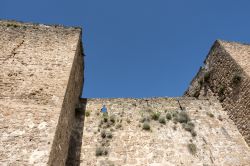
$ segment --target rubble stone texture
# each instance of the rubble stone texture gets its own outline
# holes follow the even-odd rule
[[[84,128],[83,133],[81,150],[79,150],[80,156],[80,165],[96,166],[110,165],[133,166],[150,165],[154,166],[163,165],[247,165],[250,163],[250,149],[233,123],[228,117],[227,112],[223,111],[220,103],[215,100],[197,100],[193,98],[159,98],[137,99],[126,99],[119,98],[115,99],[87,99],[85,115],[88,111],[90,116],[85,116]],[[193,138],[189,131],[184,130],[180,123],[175,124],[173,120],[167,120],[166,124],[162,124],[157,121],[151,120],[149,123],[151,127],[151,131],[146,131],[142,129],[141,119],[146,115],[148,110],[155,112],[160,112],[162,117],[166,117],[166,112],[172,112],[181,111],[178,101],[179,100],[181,106],[189,115],[192,121],[195,125],[195,129],[197,136]],[[96,156],[96,148],[106,139],[102,139],[101,134],[103,130],[110,132],[114,135],[107,146],[108,154],[103,156]],[[107,128],[99,126],[103,115],[99,112],[103,104],[107,106],[109,117],[114,115],[116,120],[115,124]],[[197,146],[197,153],[194,155],[189,152],[187,145],[192,142]],[[121,123],[121,128],[115,127]],[[176,126],[176,130],[173,130],[174,126]],[[212,113],[214,117],[209,116]],[[79,133],[83,132],[80,129]]]
[[[38,24],[31,24],[12,21],[0,21],[0,165],[5,166],[10,165],[14,166],[27,165],[62,165],[66,162],[69,138],[72,126],[76,104],[81,93],[83,81],[83,72],[81,42],[81,29],[77,28],[67,28],[59,26],[49,26]]]
[[[197,75],[193,80],[189,88],[185,93],[185,96],[196,96],[197,98],[210,97],[215,97],[221,102],[223,107],[227,112],[229,116],[234,122],[237,126],[240,132],[244,137],[249,146],[250,144],[250,45],[245,44],[241,44],[233,42],[216,41],[212,47],[205,61],[205,65],[201,69]],[[204,76],[206,78],[204,81]]]
[[[82,99],[80,104],[79,99],[82,93],[84,64],[80,28],[68,27],[53,25],[34,24],[0,20],[0,165],[7,166],[33,165],[70,166],[78,165],[99,166],[126,166],[203,165],[247,166],[250,162],[250,151],[249,147],[250,137],[249,115],[250,105],[250,70],[249,66],[250,58],[250,45],[216,41],[208,55],[204,65],[193,80],[185,95],[190,97],[170,98],[147,98],[143,99],[125,98],[103,99]],[[181,123],[180,114],[189,114],[190,119],[183,119],[188,123]],[[104,103],[108,109],[108,116],[99,112]],[[167,120],[167,114],[171,114],[171,118]],[[152,114],[155,114],[154,118],[159,120],[153,120]]]

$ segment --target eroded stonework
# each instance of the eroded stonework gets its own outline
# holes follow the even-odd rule
[[[234,124],[228,117],[227,112],[223,111],[220,103],[215,100],[197,100],[193,98],[159,98],[137,99],[126,99],[119,98],[115,99],[87,99],[86,106],[84,127],[83,131],[77,131],[83,133],[81,150],[79,150],[80,156],[80,165],[96,166],[111,165],[129,166],[164,165],[243,165],[247,166],[250,162],[250,150]],[[166,124],[160,123],[159,120],[150,120],[150,131],[143,130],[142,118],[146,115],[148,110],[161,113],[160,117],[166,118],[166,114],[172,112],[187,112],[191,118],[191,122],[195,125],[194,131],[198,134],[193,137],[190,132],[186,131],[181,123],[175,123],[174,118],[166,120]],[[108,110],[109,117],[115,117],[115,122],[110,124],[110,126],[105,126],[105,122],[103,122],[103,113],[99,112],[104,103]],[[194,154],[189,153],[188,144],[195,144],[198,151]],[[99,146],[107,150],[107,154],[100,156],[96,154]],[[107,136],[103,138],[103,131],[113,134],[111,138]]]
[[[193,97],[169,98],[147,98],[143,99],[125,98],[103,99],[81,99],[81,103],[78,102],[82,92],[84,67],[80,28],[66,27],[55,25],[50,25],[23,23],[12,21],[0,21],[0,166],[35,165],[39,166],[46,165],[61,166],[65,165],[112,166],[133,166],[196,165],[203,165],[248,166],[250,162],[250,150],[248,145],[250,140],[250,76],[250,45],[220,41],[216,41],[208,55],[204,66],[195,77],[185,95]],[[99,111],[105,103],[108,109],[108,114],[104,114]]]
[[[223,107],[227,111],[229,116],[234,122],[237,126],[239,130],[244,137],[247,143],[250,144],[250,64],[250,45],[231,42],[220,41],[216,41],[213,46],[208,55],[205,61],[205,65],[201,69],[197,75],[193,80],[189,88],[185,93],[186,96],[194,96],[198,98],[202,98],[204,97],[208,98],[215,97],[221,102]]]
[[[0,165],[48,165],[63,165],[66,160],[68,148],[69,137],[72,126],[72,120],[74,116],[75,107],[81,92],[83,81],[83,73],[81,45],[81,29],[77,28],[67,28],[59,26],[51,26],[36,24],[23,23],[12,21],[0,21],[0,120]]]

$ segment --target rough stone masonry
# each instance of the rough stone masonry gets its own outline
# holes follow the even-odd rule
[[[38,166],[49,165],[53,166],[90,165],[108,166],[115,165],[139,166],[184,165],[230,165],[247,166],[250,162],[250,149],[246,142],[249,142],[249,120],[250,82],[249,75],[250,49],[249,45],[216,41],[207,58],[204,66],[195,77],[185,95],[190,97],[172,98],[158,98],[136,99],[129,98],[99,99],[79,99],[82,93],[84,64],[81,37],[82,33],[81,28],[25,23],[1,20],[0,25],[0,165],[7,166],[34,165]],[[108,114],[104,116],[100,111],[103,104],[107,104]]]
[[[207,97],[208,98],[215,97],[221,102],[224,109],[237,126],[239,130],[244,137],[249,146],[250,144],[250,44],[243,44],[232,42],[227,42],[219,40],[214,43],[205,61],[204,60],[204,65],[200,70],[197,75],[193,80],[188,90],[185,92],[185,96],[193,96],[199,98]]]
[[[58,166],[65,164],[67,156],[69,138],[72,126],[75,108],[81,93],[83,82],[83,61],[81,39],[81,28],[70,28],[59,26],[50,26],[39,24],[22,23],[13,21],[0,21],[0,165],[54,165]]]

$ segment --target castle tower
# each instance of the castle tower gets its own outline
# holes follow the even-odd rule
[[[250,65],[250,45],[246,44],[239,43],[233,42],[228,42],[219,40],[214,43],[205,61],[203,66],[198,73],[191,83],[190,87],[188,89],[185,93],[185,96],[193,96],[199,98],[208,98],[215,97],[221,102],[224,109],[237,126],[240,132],[244,137],[249,146],[250,144]]]
[[[81,41],[81,29],[79,28],[56,26],[58,25],[50,26],[39,24],[33,24],[10,21],[0,21],[0,120],[0,165],[46,165],[47,162],[50,165],[64,165],[66,161],[70,134],[74,117],[75,109],[82,91],[83,77],[83,55]]]

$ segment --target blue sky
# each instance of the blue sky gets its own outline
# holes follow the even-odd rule
[[[9,0],[1,0],[0,5],[0,19],[14,19],[22,21],[35,22],[50,24],[63,24],[69,26],[82,26],[84,30],[83,35],[83,42],[86,56],[85,59],[86,68],[85,73],[84,97],[141,97],[164,96],[181,96],[188,86],[191,80],[197,72],[214,41],[217,39],[250,43],[250,0],[211,0],[207,1],[195,0],[184,1],[178,0],[80,0],[43,0],[37,1],[31,0],[17,1]]]

